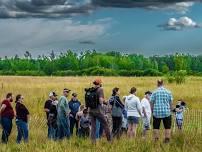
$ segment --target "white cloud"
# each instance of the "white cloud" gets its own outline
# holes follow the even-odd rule
[[[185,16],[184,17],[180,17],[179,19],[174,18],[170,18],[167,22],[167,23],[163,25],[159,25],[162,27],[163,27],[164,30],[181,30],[185,28],[200,28],[201,26],[201,24],[197,23],[190,18]]]

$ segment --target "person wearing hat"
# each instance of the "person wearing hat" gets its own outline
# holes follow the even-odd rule
[[[46,111],[47,122],[48,122],[49,114],[52,103],[56,100],[57,96],[58,95],[54,92],[50,92],[49,95],[49,99],[45,102],[44,109],[45,113]],[[48,125],[48,138],[51,138],[51,129],[49,124],[47,123]]]
[[[72,136],[73,134],[74,127],[76,124],[76,135],[78,135],[78,121],[76,119],[76,115],[79,110],[79,108],[81,104],[78,99],[77,96],[78,96],[77,93],[73,93],[72,96],[72,97],[69,103],[70,113],[70,118],[69,116],[70,122],[70,132]]]
[[[91,139],[93,144],[96,144],[96,120],[98,120],[101,124],[102,125],[106,135],[108,141],[111,141],[112,140],[111,137],[109,126],[107,123],[107,121],[102,111],[103,111],[102,108],[104,100],[104,92],[102,87],[102,83],[101,79],[97,79],[93,81],[94,87],[96,90],[97,95],[98,97],[99,103],[97,107],[98,108],[91,109],[93,108],[88,107],[89,115],[91,122]]]
[[[69,138],[70,136],[70,130],[69,115],[70,111],[68,103],[68,101],[67,97],[68,97],[71,90],[65,88],[63,91],[63,94],[60,98],[58,102],[57,111],[57,121],[58,133],[57,131],[58,135],[58,139]]]
[[[143,129],[143,138],[145,138],[148,130],[150,130],[150,123],[151,117],[152,111],[151,113],[150,98],[152,93],[151,91],[147,91],[146,93],[145,91],[145,95],[144,97],[141,101],[142,109],[142,113]]]

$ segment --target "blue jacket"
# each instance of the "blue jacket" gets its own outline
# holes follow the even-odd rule
[[[81,104],[77,99],[76,101],[70,100],[69,105],[70,113],[75,117],[77,112],[79,111],[79,108]]]

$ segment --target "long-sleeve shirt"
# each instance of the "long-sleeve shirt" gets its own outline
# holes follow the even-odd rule
[[[126,97],[125,105],[125,108],[127,112],[127,116],[129,117],[130,116],[141,117],[142,109],[141,102],[140,104],[140,99],[136,96],[133,94],[132,94]]]
[[[58,103],[58,110],[57,108],[58,117],[66,117],[67,115],[70,111],[67,98],[65,96],[61,96]]]

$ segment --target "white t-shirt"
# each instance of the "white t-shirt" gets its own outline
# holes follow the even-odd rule
[[[146,112],[148,118],[149,117],[150,119],[151,115],[151,112],[152,114],[151,109],[151,108],[149,100],[145,98],[143,98],[141,102],[142,108],[144,107],[144,108]],[[144,117],[144,112],[143,115]]]

